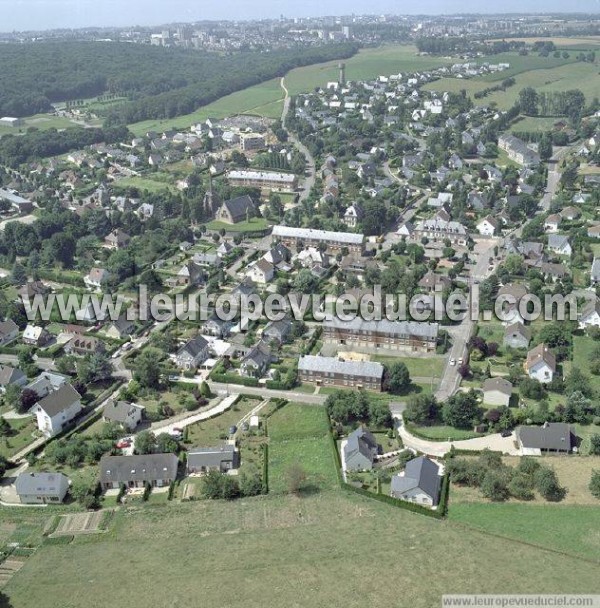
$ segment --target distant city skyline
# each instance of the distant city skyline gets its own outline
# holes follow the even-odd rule
[[[582,0],[566,5],[560,0],[500,0],[494,4],[483,3],[479,0],[423,0],[417,4],[400,2],[392,0],[372,0],[368,3],[351,0],[331,0],[327,3],[317,0],[306,0],[299,5],[289,0],[224,0],[220,2],[191,0],[80,0],[0,0],[0,32],[67,28],[100,27],[156,26],[165,23],[207,20],[237,19],[241,20],[275,18],[282,14],[288,17],[316,17],[328,15],[369,14],[445,14],[468,13],[494,14],[503,13],[540,13],[567,12],[600,13],[600,0]]]

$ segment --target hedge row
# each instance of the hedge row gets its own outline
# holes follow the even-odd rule
[[[234,374],[229,374],[215,373],[217,374],[212,374],[210,379],[214,382],[218,383],[229,384],[236,384],[251,387],[258,387],[259,385],[258,379],[251,377],[245,377]]]

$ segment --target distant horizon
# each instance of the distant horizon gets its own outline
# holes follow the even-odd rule
[[[157,0],[129,0],[125,3],[119,0],[0,0],[0,14],[2,18],[0,29],[1,33],[43,31],[64,29],[153,27],[178,23],[191,23],[203,21],[246,21],[276,19],[283,14],[287,19],[334,17],[357,15],[423,16],[427,17],[459,15],[505,15],[600,14],[600,0],[579,0],[571,10],[565,10],[563,1],[557,0],[502,0],[488,10],[483,9],[479,0],[421,0],[416,11],[413,4],[404,8],[392,0],[373,0],[368,4],[369,11],[365,12],[365,4],[356,0],[331,0],[327,5],[317,0],[307,0],[299,7],[286,0],[224,0],[220,2],[209,2],[203,6],[192,0],[170,0],[168,4]]]

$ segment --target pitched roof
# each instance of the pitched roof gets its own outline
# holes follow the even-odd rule
[[[487,378],[483,385],[483,392],[494,391],[498,391],[506,395],[510,396],[512,393],[513,387],[512,383],[505,379],[501,378]]]
[[[368,331],[386,334],[396,336],[414,336],[431,339],[435,339],[438,335],[439,325],[435,323],[407,321],[390,321],[386,319],[378,320],[364,320],[360,317],[356,317],[349,321],[345,321],[336,317],[331,320],[327,320],[323,321],[323,327],[351,331]]]
[[[223,202],[223,205],[227,210],[233,219],[245,219],[247,212],[252,213],[255,209],[254,203],[248,194]]]
[[[219,446],[203,448],[199,447],[189,448],[187,455],[187,464],[188,468],[213,467],[219,466],[225,462],[229,462],[233,463],[235,459],[235,446],[230,444],[224,444]]]
[[[103,416],[110,421],[122,423],[127,421],[128,417],[136,410],[144,410],[144,407],[124,401],[117,401],[110,400],[106,404],[103,410]]]
[[[305,228],[298,228],[279,225],[273,226],[272,235],[274,237],[327,241],[358,245],[364,244],[364,235],[352,233],[320,230]]]
[[[177,357],[178,357],[185,353],[195,358],[196,357],[205,350],[208,345],[207,340],[203,336],[199,335],[191,339],[177,351]]]
[[[366,428],[361,426],[348,436],[347,442],[344,447],[344,452],[346,461],[354,455],[359,453],[373,462],[374,458],[378,450],[378,445],[376,440],[372,433]]]
[[[167,454],[154,454],[123,456],[103,456],[100,462],[100,479],[102,483],[125,483],[129,481],[135,481],[142,482],[152,480],[160,480],[175,479],[177,474],[178,460],[175,454],[169,453]]]
[[[517,435],[521,442],[524,448],[528,448],[548,450],[571,450],[575,439],[569,424],[563,423],[546,423],[542,427],[529,426],[521,426],[517,431]]]
[[[59,413],[67,409],[76,402],[81,399],[81,395],[68,383],[64,383],[56,390],[48,395],[36,404],[49,416],[53,417]]]
[[[527,358],[525,364],[526,370],[529,370],[540,362],[544,362],[551,368],[553,372],[556,370],[556,359],[545,343],[541,343],[527,353]]]
[[[409,461],[406,465],[404,475],[397,475],[393,476],[391,484],[391,489],[394,494],[401,494],[414,489],[419,489],[431,497],[434,504],[438,503],[441,481],[438,465],[425,456],[422,456]]]
[[[5,387],[9,385],[20,381],[26,378],[25,374],[19,369],[6,365],[0,365],[0,386]]]
[[[510,335],[514,333],[518,333],[529,341],[531,338],[532,333],[530,329],[521,322],[516,322],[506,327],[504,333],[505,337]]]
[[[16,491],[19,496],[33,495],[44,496],[59,496],[62,498],[68,489],[69,480],[65,475],[61,473],[41,472],[31,473],[24,472],[19,474],[15,482],[15,487]]]
[[[298,367],[298,371],[309,371],[351,375],[371,378],[379,380],[383,377],[384,369],[383,365],[377,362],[363,361],[342,361],[335,357],[329,357],[306,355],[299,358]]]

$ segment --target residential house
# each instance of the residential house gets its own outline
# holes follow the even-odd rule
[[[548,237],[548,242],[547,244],[548,250],[560,255],[571,256],[572,254],[572,248],[567,235],[550,234]]]
[[[535,166],[540,164],[540,159],[539,155],[526,145],[524,141],[510,134],[502,134],[498,139],[498,147],[506,152],[510,159],[523,165],[530,166]]]
[[[462,246],[466,246],[468,239],[467,229],[461,223],[454,221],[446,221],[440,218],[433,218],[428,220],[421,220],[416,223],[413,230],[409,235],[411,239],[420,241],[424,238],[434,242],[443,241],[447,239],[453,244],[457,244]]]
[[[381,363],[366,361],[346,361],[333,357],[327,357],[307,355],[300,357],[298,364],[298,372],[301,382],[313,383],[319,386],[336,386],[348,389],[352,388],[373,390],[377,392],[381,392],[384,372],[384,367]]]
[[[504,331],[503,346],[517,349],[522,348],[527,348],[531,339],[531,330],[521,322],[517,322],[507,326]]]
[[[42,399],[51,393],[59,389],[62,385],[66,383],[68,379],[66,376],[60,374],[44,371],[39,374],[37,378],[24,387],[36,393],[38,399]]]
[[[46,437],[51,437],[61,432],[82,410],[81,397],[77,391],[68,383],[64,383],[56,390],[50,393],[45,397],[38,401],[31,411],[36,415],[38,428]]]
[[[499,224],[497,220],[492,216],[488,215],[477,223],[476,227],[481,236],[494,236],[496,232],[499,228]]]
[[[552,382],[554,374],[556,371],[556,359],[546,344],[542,343],[528,352],[524,367],[526,372],[530,378],[536,379],[542,383],[548,383]]]
[[[600,300],[596,297],[586,303],[580,315],[579,322],[579,326],[581,329],[585,329],[589,327],[600,327]]]
[[[260,341],[245,355],[243,357],[240,363],[239,374],[248,377],[262,377],[273,360],[273,356],[269,347],[264,341]]]
[[[246,277],[255,283],[264,285],[270,282],[273,278],[275,273],[275,269],[273,265],[265,259],[262,258],[249,265],[245,275]]]
[[[571,452],[575,446],[577,440],[569,424],[563,423],[553,423],[547,422],[540,426],[522,426],[517,429],[516,436],[518,445],[523,456],[540,456],[543,454],[551,454],[556,453],[563,454],[567,454]]]
[[[581,215],[580,210],[572,206],[568,206],[561,210],[560,214],[562,218],[571,221],[578,219]]]
[[[65,353],[77,356],[85,356],[95,354],[104,353],[106,349],[104,343],[100,340],[94,337],[78,335],[70,339],[64,346]]]
[[[19,335],[19,329],[16,323],[12,319],[8,319],[5,321],[0,322],[0,346],[5,346],[16,340]]]
[[[216,220],[230,224],[236,224],[241,222],[245,222],[256,215],[256,208],[254,203],[248,194],[239,197],[225,201],[217,212],[216,216]]]
[[[201,447],[190,448],[187,453],[186,465],[188,475],[205,473],[211,471],[217,471],[221,473],[225,473],[239,467],[239,453],[235,450],[235,445],[227,443],[219,446],[203,448]]]
[[[141,422],[144,414],[145,408],[136,404],[125,401],[116,401],[112,399],[108,401],[103,409],[102,415],[104,422],[118,424],[121,428],[127,432],[132,432]]]
[[[426,456],[421,456],[407,462],[403,472],[392,477],[390,493],[392,497],[403,500],[430,507],[436,506],[439,502],[441,489],[441,467]]]
[[[420,288],[428,293],[441,292],[451,287],[452,281],[448,276],[435,273],[434,271],[428,271],[418,284]]]
[[[69,488],[69,478],[62,473],[46,472],[22,472],[17,477],[15,484],[15,490],[22,504],[55,504],[63,502]]]
[[[111,279],[111,274],[108,270],[101,268],[94,267],[90,271],[84,278],[84,282],[86,286],[91,288],[100,289],[105,286],[107,282]]]
[[[507,406],[508,408],[513,389],[512,383],[503,378],[496,377],[494,378],[488,378],[483,385],[483,403],[496,406]]]
[[[0,391],[5,392],[7,387],[11,385],[22,387],[27,383],[27,377],[20,369],[12,367],[8,365],[0,365]]]
[[[600,224],[596,224],[588,228],[587,232],[587,236],[590,238],[600,238]]]
[[[134,321],[128,319],[126,313],[122,313],[114,322],[110,323],[104,332],[106,336],[114,339],[121,340],[125,339],[133,334],[135,330],[135,325]]]
[[[551,214],[545,219],[544,224],[544,230],[550,233],[554,233],[558,232],[559,226],[562,220],[561,214]]]
[[[99,464],[100,472],[100,482],[103,490],[118,489],[124,485],[128,488],[143,488],[148,484],[153,487],[163,487],[168,486],[177,478],[178,459],[175,454],[169,453],[167,454],[152,454],[125,456],[103,456]]]
[[[26,299],[30,301],[37,295],[46,295],[51,290],[41,281],[28,281],[25,285],[18,289],[18,294],[21,299],[24,300]]]
[[[293,328],[292,323],[289,319],[282,319],[277,321],[270,321],[263,330],[261,336],[262,340],[269,342],[275,342],[282,344],[286,342],[291,334]]]
[[[194,370],[209,357],[209,345],[206,339],[200,335],[199,335],[190,340],[177,351],[175,358],[176,364],[178,368],[188,370]]]
[[[38,326],[28,324],[25,329],[23,333],[22,340],[24,344],[33,346],[38,347],[44,346],[49,341],[51,337],[49,333],[45,328]]]
[[[343,446],[343,462],[346,471],[362,471],[371,470],[380,449],[374,436],[367,428],[361,426],[349,435]]]
[[[114,229],[110,234],[105,237],[104,242],[106,247],[112,249],[118,250],[126,248],[129,244],[132,238],[126,233],[120,229]]]
[[[364,212],[361,206],[356,203],[352,203],[346,210],[344,214],[343,221],[345,225],[351,228],[355,228],[362,220],[364,216]]]
[[[176,287],[197,285],[201,284],[205,277],[205,271],[201,266],[192,260],[190,260],[183,265],[176,275],[167,279],[166,282],[170,287]]]

